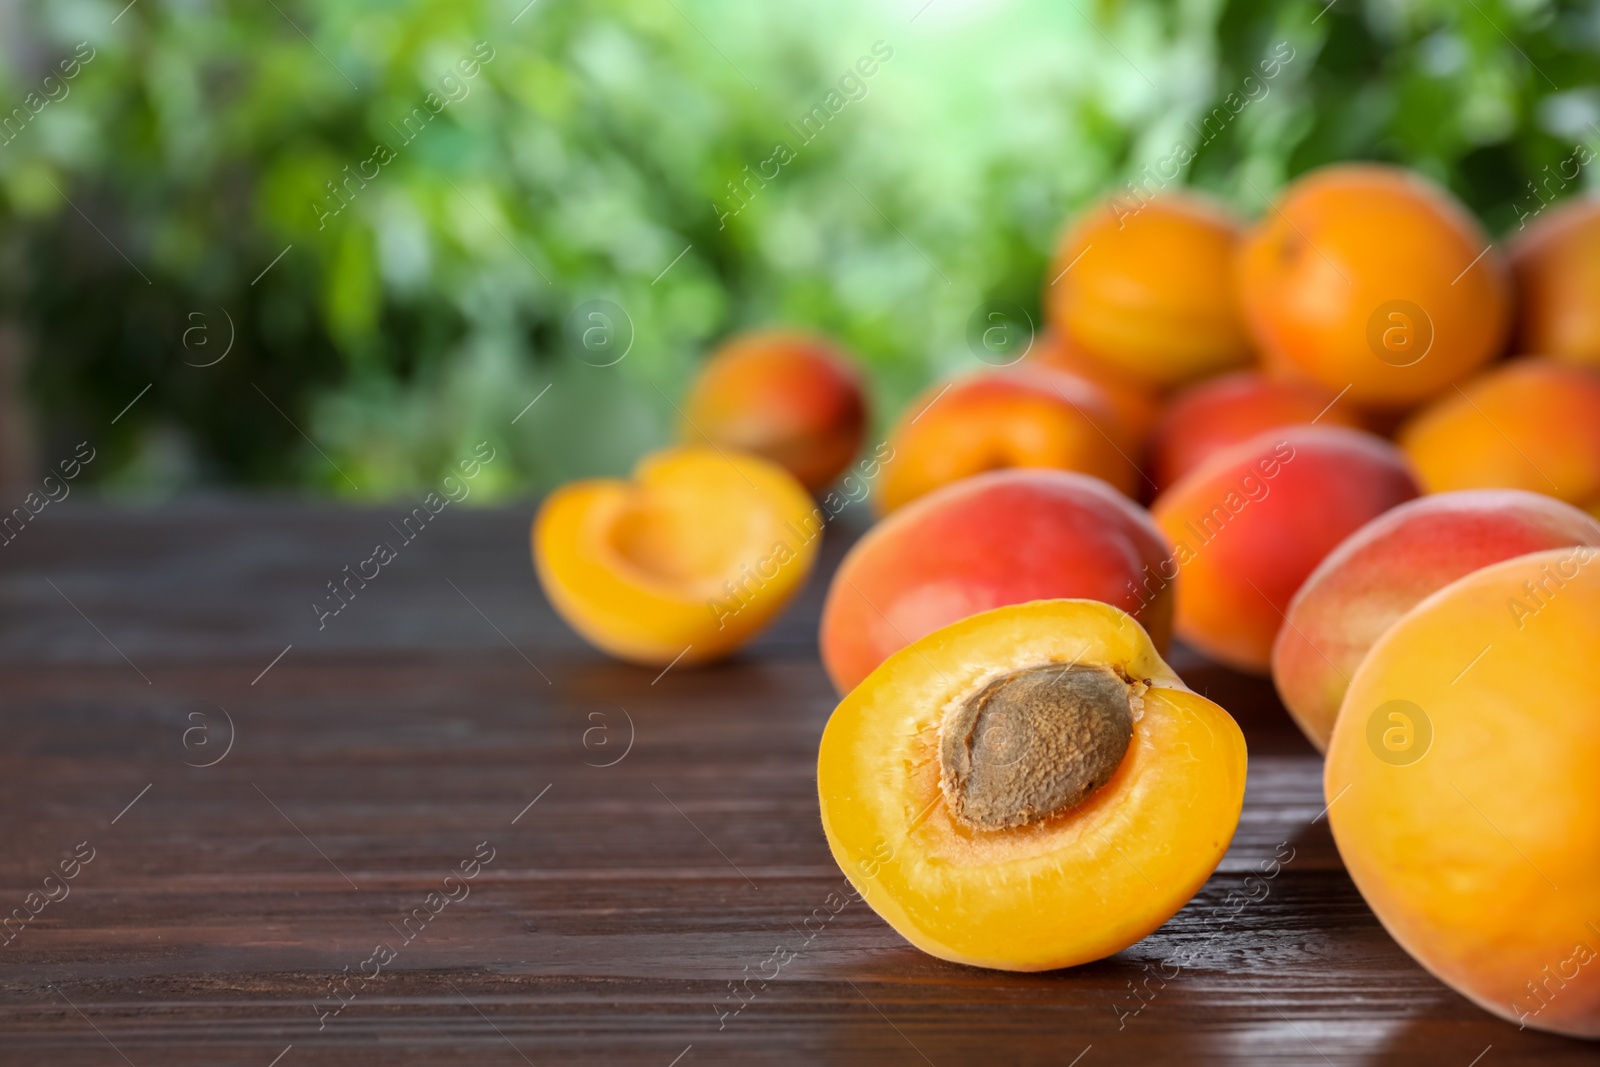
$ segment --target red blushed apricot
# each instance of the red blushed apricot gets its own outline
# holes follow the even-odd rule
[[[1429,493],[1472,488],[1519,488],[1550,495],[1585,508],[1600,506],[1600,375],[1590,369],[1541,359],[1517,359],[1495,368],[1415,414],[1402,428],[1397,438]]]
[[[1473,218],[1448,193],[1415,173],[1371,163],[1324,167],[1294,182],[1244,243],[1237,264],[1238,292],[1251,334],[1271,365],[1290,364],[1334,392],[1348,388],[1350,401],[1375,410],[1403,409],[1434,396],[1502,351],[1511,317],[1511,284],[1503,259]]]
[[[1400,618],[1374,645],[1351,681],[1329,745],[1323,784],[1333,836],[1352,879],[1383,926],[1423,967],[1473,1002],[1519,1026],[1600,1039],[1600,803],[1596,803],[1595,768],[1600,765],[1600,552],[1585,545],[1522,556],[1475,571],[1429,596]]]
[[[1151,510],[1172,545],[1180,574],[1175,617],[1177,635],[1215,660],[1244,671],[1267,673],[1274,641],[1291,598],[1324,557],[1349,534],[1387,510],[1418,495],[1419,489],[1398,449],[1373,435],[1340,427],[1292,426],[1274,430],[1213,455],[1161,495]]]
[[[769,623],[803,584],[814,560],[820,515],[804,488],[779,466],[753,455],[701,446],[680,446],[651,455],[639,463],[632,482],[598,478],[565,485],[546,498],[533,524],[532,545],[537,575],[554,609],[587,641],[618,658],[648,665],[705,662],[729,654]]]
[[[807,335],[774,331],[749,333],[734,338],[717,351],[701,370],[686,400],[685,440],[704,441],[757,454],[782,465],[815,493],[828,486],[848,467],[860,448],[867,419],[867,405],[860,377],[854,366],[829,343]]]
[[[1099,477],[1126,493],[1132,493],[1139,472],[1126,452],[1127,435],[1104,393],[1094,384],[1066,373],[1039,366],[980,372],[932,388],[912,403],[889,436],[894,462],[885,464],[876,506],[883,515],[941,486],[987,471],[1015,467],[1049,468],[1078,471]]]
[[[1600,197],[1590,196],[1572,199],[1545,212],[1510,242],[1510,259],[1518,297],[1518,349],[1600,369]]]
[[[1173,564],[1165,541],[1144,510],[1096,479],[1062,471],[1010,470],[977,476],[941,489],[884,519],[851,548],[833,577],[823,609],[819,640],[824,667],[840,693],[850,690],[890,654],[930,632],[975,613],[1009,604],[1061,597],[1093,598],[1131,612],[1162,650],[1167,644],[1171,625]]]
[[[822,823],[833,855],[863,900],[914,946],[942,959],[996,969],[1032,971],[1076,965],[1117,953],[1158,928],[1195,894],[1225,853],[1241,812],[1247,760],[1244,738],[1228,712],[1183,686],[1135,620],[1111,606],[1088,600],[1049,600],[1004,607],[957,622],[896,653],[844,698],[830,718],[820,743],[817,778]]]
[[[1396,507],[1360,528],[1326,557],[1294,596],[1273,648],[1272,674],[1283,703],[1315,747],[1325,750],[1349,682],[1374,642],[1402,615],[1433,592],[1474,571],[1509,558],[1558,547],[1600,544],[1600,525],[1582,511],[1547,496],[1516,490],[1474,490],[1423,497]]]
[[[1063,335],[1047,329],[1037,339],[1030,359],[1046,367],[1067,372],[1092,383],[1102,390],[1114,409],[1123,428],[1128,434],[1128,452],[1135,457],[1141,455],[1161,413],[1161,402],[1155,389],[1124,373],[1096,362]]]
[[[1267,430],[1290,425],[1317,423],[1361,429],[1365,428],[1359,414],[1339,401],[1338,395],[1310,382],[1273,379],[1259,372],[1245,370],[1195,385],[1172,398],[1153,434],[1150,462],[1151,476],[1159,488],[1166,488],[1215,452],[1249,439]]]
[[[1063,236],[1043,292],[1050,325],[1097,362],[1153,387],[1165,387],[1204,377],[1249,362],[1251,348],[1238,313],[1231,266],[1243,228],[1222,206],[1191,192],[1175,190],[1147,200],[1116,198],[1086,211]]]

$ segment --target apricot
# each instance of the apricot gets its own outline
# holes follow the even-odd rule
[[[1386,510],[1418,495],[1419,490],[1398,449],[1373,435],[1341,427],[1293,426],[1273,430],[1214,454],[1168,489],[1154,502],[1153,516],[1173,546],[1179,580],[1174,625],[1179,636],[1211,658],[1244,672],[1267,673],[1274,641],[1292,596],[1325,556],[1348,535]]]
[[[1588,509],[1600,503],[1600,375],[1586,368],[1540,359],[1518,359],[1497,367],[1414,415],[1401,429],[1397,438],[1429,493],[1471,488],[1518,488],[1544,493]]]
[[[1078,346],[1057,331],[1045,330],[1037,338],[1031,360],[1049,368],[1066,371],[1099,387],[1113,408],[1127,437],[1129,455],[1136,458],[1141,454],[1161,413],[1161,402],[1156,390],[1132,377],[1091,359]]]
[[[1361,527],[1328,555],[1295,594],[1272,650],[1272,676],[1285,707],[1319,751],[1325,750],[1349,681],[1375,641],[1393,623],[1432,592],[1480,568],[1510,558],[1556,547],[1600,544],[1600,524],[1580,510],[1546,496],[1517,490],[1471,490],[1423,497],[1400,505]]]
[[[1239,296],[1250,333],[1270,364],[1293,366],[1335,392],[1349,388],[1349,398],[1360,406],[1381,410],[1412,406],[1437,394],[1502,351],[1510,322],[1511,286],[1505,262],[1474,219],[1450,194],[1413,172],[1374,164],[1343,164],[1319,169],[1291,184],[1243,244],[1237,266]]]
[[[1193,192],[1177,191],[1145,199],[1115,197],[1084,212],[1062,238],[1043,293],[1049,324],[1096,362],[1150,386],[1163,387],[1190,381],[1248,363],[1251,350],[1233,289],[1232,263],[1243,231],[1240,223],[1223,207]]]
[[[1437,591],[1400,618],[1374,645],[1352,679],[1331,736],[1324,781],[1333,835],[1350,875],[1385,928],[1424,968],[1481,1007],[1520,1025],[1581,1037],[1600,1038],[1600,804],[1595,804],[1594,769],[1600,762],[1600,566],[1595,548],[1584,546],[1524,555],[1477,571]]]
[[[781,467],[757,456],[705,446],[678,446],[646,457],[635,470],[633,481],[591,479],[566,485],[547,496],[532,526],[532,550],[538,578],[554,610],[590,643],[620,659],[651,665],[703,663],[731,653],[770,622],[805,581],[813,562],[822,521],[807,491]]]
[[[810,335],[763,330],[737,336],[718,349],[699,372],[685,403],[684,439],[690,442],[708,442],[757,454],[783,466],[813,492],[826,488],[847,468],[860,449],[867,420],[867,405],[860,377],[853,364],[830,343]]]
[[[1278,427],[1315,422],[1364,429],[1361,416],[1335,394],[1311,382],[1273,379],[1254,371],[1242,371],[1200,383],[1176,395],[1164,411],[1152,437],[1150,463],[1151,477],[1159,488],[1165,488],[1198,465],[1212,453]]]
[[[883,515],[941,486],[986,471],[1015,467],[1048,468],[1079,471],[1101,478],[1125,493],[1133,492],[1139,471],[1128,453],[1128,437],[1106,395],[1094,384],[1063,372],[1038,366],[979,372],[931,388],[911,404],[888,436],[894,462],[885,464],[876,506]]]
[[[1510,242],[1510,262],[1518,297],[1518,349],[1600,369],[1600,199],[1591,195],[1566,201],[1544,213]]]
[[[961,618],[1004,605],[1060,597],[1094,598],[1133,612],[1162,650],[1170,635],[1173,600],[1169,579],[1176,572],[1165,539],[1144,510],[1096,479],[1064,471],[1012,470],[985,474],[944,487],[881,521],[849,550],[834,575],[823,606],[819,642],[823,663],[838,692],[848,692],[891,654],[910,643]]]
[[[1032,971],[1075,965],[1117,953],[1158,928],[1190,899],[1220,862],[1238,822],[1245,784],[1246,748],[1242,733],[1226,711],[1183,686],[1133,617],[1095,600],[1048,600],[997,608],[936,631],[894,654],[837,705],[824,731],[817,764],[822,823],[833,855],[862,898],[902,936],[921,950],[946,960],[1003,970]]]

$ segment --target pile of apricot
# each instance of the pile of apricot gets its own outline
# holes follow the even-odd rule
[[[1227,851],[1244,802],[1246,740],[1226,710],[1189,690],[1163,659],[1172,639],[1233,670],[1271,676],[1290,716],[1326,759],[1324,787],[1338,850],[1379,920],[1422,965],[1478,1004],[1522,1025],[1600,1037],[1600,903],[1600,630],[1600,198],[1553,206],[1501,248],[1445,188],[1398,167],[1351,163],[1323,168],[1291,182],[1253,224],[1196,191],[1128,188],[1084,209],[1066,228],[1040,286],[1046,327],[1010,366],[988,359],[928,386],[874,437],[864,376],[844,348],[817,334],[783,330],[736,335],[710,357],[677,411],[684,442],[644,460],[632,479],[577,482],[549,496],[533,526],[535,566],[551,603],[593,645],[642,665],[706,662],[734,653],[775,617],[806,581],[827,528],[856,501],[879,516],[829,578],[819,632],[820,660],[842,698],[820,739],[820,820],[835,858],[869,905],[911,943],[946,960],[1016,971],[1070,966],[1117,953],[1157,928],[1193,897]]]

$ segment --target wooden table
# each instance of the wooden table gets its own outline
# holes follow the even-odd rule
[[[613,664],[587,648],[550,613],[533,580],[525,541],[530,508],[445,511],[321,629],[311,604],[386,538],[401,510],[350,510],[265,498],[122,510],[72,499],[45,511],[0,551],[3,842],[0,912],[22,908],[0,952],[0,1063],[89,1065],[554,1064],[574,1062],[689,1067],[710,1063],[1009,1064],[1434,1063],[1470,1067],[1596,1063],[1597,1046],[1523,1031],[1484,1014],[1417,968],[1382,931],[1343,872],[1323,816],[1318,764],[1265,685],[1178,654],[1179,673],[1237,714],[1251,743],[1250,783],[1239,832],[1222,866],[1194,901],[1159,932],[1115,958],[1067,972],[1017,976],[953,966],[913,951],[859,902],[834,913],[825,902],[844,885],[818,825],[813,758],[833,697],[816,658],[815,629],[824,581],[849,535],[832,532],[821,573],[789,615],[739,658],[715,669],[653,671]],[[758,976],[778,945],[799,954],[763,987]],[[1291,856],[1274,879],[1251,878],[1261,861]],[[44,881],[65,860],[76,877]]]

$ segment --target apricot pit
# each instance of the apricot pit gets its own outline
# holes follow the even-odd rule
[[[1038,666],[1000,676],[947,714],[941,730],[941,790],[958,822],[978,829],[993,830],[1028,825],[1073,806],[1108,782],[1122,761],[1132,737],[1132,689],[1106,668]]]

